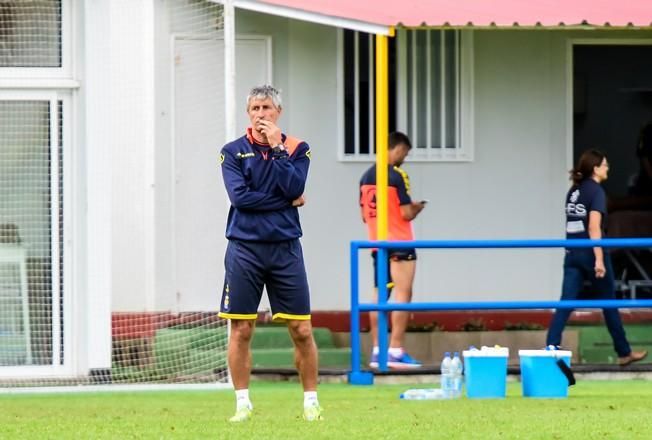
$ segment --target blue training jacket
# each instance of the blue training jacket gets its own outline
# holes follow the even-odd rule
[[[231,203],[227,221],[226,238],[249,241],[274,242],[284,241],[302,237],[298,208],[292,206],[292,201],[303,195],[310,162],[310,149],[307,143],[290,136],[282,135],[282,139],[287,151],[275,154],[269,146],[256,143],[249,129],[247,134],[225,145],[221,151],[220,159],[224,183]]]

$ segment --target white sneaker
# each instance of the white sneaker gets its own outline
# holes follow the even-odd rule
[[[322,408],[318,405],[313,405],[315,406],[304,407],[303,418],[304,420],[309,421],[319,421],[323,420],[322,413]]]
[[[230,418],[229,417],[229,422],[244,422],[250,420],[252,416],[252,409],[246,406],[240,408],[236,411],[235,415]]]

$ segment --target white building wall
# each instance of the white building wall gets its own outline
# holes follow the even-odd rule
[[[84,355],[74,359],[79,368],[109,368],[111,364],[111,311],[142,310],[153,298],[152,242],[153,208],[152,199],[153,135],[153,104],[152,1],[100,0],[86,3],[77,11],[79,39],[74,62],[82,83],[77,97],[78,123],[75,138],[81,143],[78,163],[85,161],[83,171],[87,174],[79,179],[84,188],[75,188],[75,193],[88,201],[75,204],[75,211],[87,224],[76,226],[76,268],[79,272],[79,288],[83,294],[73,302],[74,311],[85,318],[74,336]],[[84,250],[79,243],[85,243]]]
[[[85,163],[76,182],[84,182],[77,191],[81,200],[76,201],[76,225],[75,234],[76,245],[74,257],[79,293],[75,292],[73,328],[76,348],[73,353],[84,353],[75,359],[77,369],[83,371],[92,368],[109,368],[111,364],[111,341],[112,253],[111,222],[107,220],[111,214],[110,196],[112,183],[111,174],[110,130],[107,121],[111,118],[110,106],[94,105],[94,103],[106,102],[110,97],[106,85],[110,80],[110,57],[105,56],[110,50],[110,23],[109,16],[110,6],[108,1],[97,1],[92,9],[86,2],[79,9],[79,29],[83,31],[83,37],[76,41],[76,62],[79,78],[83,84],[78,95],[79,124],[76,128],[75,138],[82,144],[76,146],[80,152],[78,160]]]
[[[154,240],[154,219],[153,196],[155,191],[153,173],[154,160],[153,115],[154,108],[153,93],[153,0],[140,1],[116,0],[111,3],[110,13],[111,31],[110,35],[111,81],[107,86],[112,91],[109,103],[112,110],[110,122],[111,131],[112,187],[112,239],[113,247],[112,272],[113,290],[112,311],[139,311],[151,308],[154,302],[153,266]],[[104,103],[95,103],[92,105],[107,105]]]

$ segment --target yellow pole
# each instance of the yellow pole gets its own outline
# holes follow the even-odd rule
[[[376,35],[376,149],[376,188],[377,240],[387,240],[388,236],[388,49],[387,36],[381,35]],[[378,312],[378,336],[379,354],[378,359],[380,371],[387,371],[387,349],[388,345],[387,336],[387,312]],[[378,298],[380,304],[386,304],[387,300],[386,276],[384,259],[387,259],[387,250],[379,249],[378,256],[380,278],[379,282],[386,285],[378,284]]]
[[[388,236],[388,53],[387,36],[383,35],[376,35],[376,136],[376,197],[377,219],[377,240],[386,240]]]

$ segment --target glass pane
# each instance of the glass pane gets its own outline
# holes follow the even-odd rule
[[[61,0],[1,0],[0,5],[0,67],[62,67],[62,51]]]
[[[406,107],[408,132],[416,149],[435,148],[457,148],[458,91],[459,87],[459,62],[458,58],[459,35],[457,31],[418,30],[406,32],[406,77],[399,79],[405,82],[405,88],[407,92]],[[430,141],[428,144],[428,131],[430,136]]]
[[[20,268],[19,264],[3,261],[0,265],[0,366],[15,365],[26,365],[28,358],[29,345],[25,330],[23,308],[23,291],[21,283]],[[0,253],[5,254],[4,250]]]
[[[445,43],[446,57],[445,76],[446,98],[445,108],[446,130],[446,148],[456,148],[456,120],[457,116],[456,111],[457,106],[456,102],[457,98],[458,78],[458,60],[456,56],[459,32],[450,30],[452,31],[443,31],[445,34]]]
[[[397,102],[396,98],[397,88],[397,56],[396,52],[397,48],[396,42],[396,38],[387,38],[388,46],[388,126],[389,132],[393,132],[397,130],[397,116],[396,112]]]
[[[425,148],[427,140],[427,128],[426,109],[427,101],[425,95],[428,80],[426,74],[427,59],[426,54],[427,48],[426,31],[415,31],[416,57],[416,70],[414,78],[416,82],[416,93],[413,97],[416,102],[417,132],[415,138],[411,141],[419,148]]]
[[[355,90],[356,85],[355,82],[355,31],[344,30],[344,47],[343,51],[344,55],[343,71],[344,81],[344,129],[345,133],[344,142],[345,142],[344,149],[345,154],[355,154]]]
[[[406,76],[399,79],[406,83],[405,88],[406,94],[405,101],[407,117],[406,119],[407,123],[406,131],[412,142],[413,147],[418,147],[414,139],[415,135],[412,122],[415,114],[412,102],[413,77],[412,72],[413,59],[414,57],[413,51],[414,31],[406,31],[404,34],[406,39],[404,59],[407,66],[404,70]]]
[[[51,162],[50,151],[51,136],[50,127],[50,101],[0,101],[0,252],[9,266],[0,271],[0,284],[5,295],[4,302],[0,308],[0,366],[4,355],[5,362],[11,361],[15,365],[38,364],[52,364],[52,298],[51,219],[56,213],[52,212]],[[19,349],[21,342],[23,349],[22,356]]]
[[[369,55],[374,48],[370,35],[365,33],[358,33],[359,49],[359,107],[360,111],[359,115],[360,145],[360,154],[369,154],[370,150],[370,112],[374,111],[370,103],[370,99],[374,96],[369,94],[373,86],[373,80],[371,76],[375,72],[372,65],[374,58]]]
[[[431,87],[431,117],[430,121],[431,127],[431,148],[441,148],[441,138],[442,134],[441,129],[441,118],[442,108],[441,104],[442,88],[442,36],[442,32],[437,30],[430,31],[431,45],[431,67],[429,79]]]

